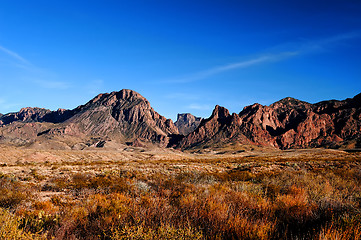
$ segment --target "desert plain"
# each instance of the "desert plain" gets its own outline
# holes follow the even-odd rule
[[[220,149],[208,149],[183,151],[153,147],[141,147],[125,146],[117,150],[109,149],[89,148],[85,150],[64,150],[36,149],[7,145],[0,145],[0,239],[7,239],[359,239],[361,235],[361,189],[361,153],[329,149],[303,149],[281,150],[233,145]]]

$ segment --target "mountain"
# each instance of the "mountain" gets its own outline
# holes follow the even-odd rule
[[[171,120],[160,115],[151,107],[149,102],[137,92],[130,90],[124,89],[118,92],[100,94],[87,103],[72,110],[65,110],[51,111],[46,109],[36,108],[25,108],[16,113],[7,114],[0,117],[0,140],[7,142],[24,143],[30,144],[35,142],[54,141],[60,142],[71,147],[82,144],[81,148],[94,144],[101,146],[107,142],[114,141],[121,143],[138,146],[144,144],[151,143],[163,146],[167,145],[168,141],[168,135],[174,134],[178,134],[178,130]]]
[[[0,115],[0,126],[6,125],[16,121],[25,122],[46,122],[57,123],[62,122],[71,117],[71,111],[63,109],[59,109],[56,111],[52,111],[47,109],[41,108],[37,108],[25,107],[27,108],[22,108],[19,112],[6,114],[7,115]]]
[[[237,114],[230,115],[229,111],[225,108],[217,105],[209,118],[202,121],[196,130],[183,138],[180,141],[175,147],[185,149],[195,147],[202,147],[206,146],[209,147],[213,146],[218,145],[220,141],[224,143],[226,142],[235,141],[245,144],[251,143],[241,132],[239,129],[239,118]]]
[[[187,149],[201,147],[206,147],[229,143],[237,143],[273,147],[282,149],[316,147],[335,147],[346,146],[353,147],[361,145],[361,93],[353,98],[341,101],[333,100],[312,104],[289,97],[283,99],[268,106],[257,104],[245,107],[239,114],[230,114],[228,110],[217,105],[212,114],[208,119],[203,120],[196,130],[180,140],[175,146],[182,149]]]
[[[183,135],[187,135],[195,130],[199,125],[202,119],[201,117],[196,117],[189,113],[183,113],[177,115],[177,121],[174,123],[175,125],[178,129],[179,133]]]
[[[197,118],[190,114],[179,114],[175,124],[156,112],[145,98],[135,91],[124,89],[118,92],[100,94],[85,104],[71,110],[60,109],[56,111],[40,108],[23,108],[18,112],[0,115],[0,142],[39,148],[83,149],[89,147],[110,147],[115,148],[126,145],[139,146],[156,145],[162,147],[168,146],[180,149],[198,149],[236,145],[268,147],[282,149],[320,147],[336,148],[340,147],[353,148],[361,146],[361,94],[343,101],[331,100],[312,104],[289,97],[280,100],[268,106],[261,105],[257,103],[246,107],[239,113],[230,114],[226,108],[217,105],[208,119]]]

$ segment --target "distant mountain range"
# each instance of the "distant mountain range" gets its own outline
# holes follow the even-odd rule
[[[361,146],[361,94],[343,101],[331,100],[312,104],[288,97],[283,99],[268,106],[257,104],[245,107],[239,114],[230,114],[226,108],[217,105],[208,119],[204,119],[188,114],[179,114],[176,123],[162,116],[155,111],[147,100],[135,91],[124,89],[118,92],[100,94],[87,103],[72,110],[59,109],[55,111],[39,108],[23,108],[19,112],[0,115],[0,142],[38,148],[71,149],[83,149],[91,147],[101,147],[116,148],[122,145],[129,145],[137,147],[146,146],[171,147],[181,149],[190,149],[219,147],[229,144],[252,145],[283,149],[318,147],[336,148],[343,147],[352,148]]]
[[[198,127],[202,120],[202,118],[200,117],[196,117],[189,113],[183,113],[177,115],[177,120],[175,123],[175,125],[178,129],[179,133],[183,135],[187,135],[192,132]]]

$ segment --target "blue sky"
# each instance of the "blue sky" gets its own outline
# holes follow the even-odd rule
[[[216,104],[226,107],[232,112],[240,112],[244,106],[257,102],[268,105],[282,98],[289,96],[313,103],[329,99],[344,99],[361,93],[361,2],[357,0],[269,1],[254,0],[240,1],[209,1],[168,0],[96,1],[2,0],[0,10],[0,113],[13,112],[27,106],[52,109],[63,108],[71,109],[86,102],[99,93],[117,91],[125,88],[135,90],[148,99],[155,110],[168,118],[176,119],[177,113],[186,112],[207,118]]]

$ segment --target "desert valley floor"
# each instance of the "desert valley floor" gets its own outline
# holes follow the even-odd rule
[[[361,153],[327,149],[280,150],[256,148],[241,149],[235,148],[183,152],[171,149],[125,147],[120,150],[91,149],[87,150],[39,150],[4,145],[0,147],[0,239],[196,239],[359,239],[361,235]]]

